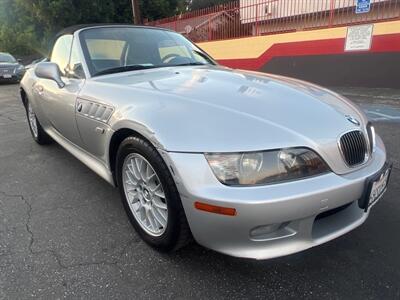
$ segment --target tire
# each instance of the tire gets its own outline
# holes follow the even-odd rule
[[[174,181],[167,166],[158,152],[148,141],[136,136],[130,136],[122,142],[117,153],[116,170],[117,183],[125,210],[131,223],[142,239],[148,244],[157,250],[163,252],[172,252],[186,245],[191,241],[192,237],[182,205],[180,197]],[[144,217],[141,221],[141,216],[148,214],[154,217]],[[148,179],[147,183],[142,180],[143,176]],[[145,175],[140,175],[140,169]],[[162,225],[165,220],[166,226]],[[161,183],[161,188],[157,188]],[[153,218],[153,223],[149,221]],[[160,197],[164,194],[164,198]],[[165,206],[167,210],[165,213]]]
[[[45,132],[35,114],[31,105],[29,101],[26,101],[26,112],[28,123],[29,128],[33,139],[40,145],[44,145],[52,143],[52,140],[50,136]]]

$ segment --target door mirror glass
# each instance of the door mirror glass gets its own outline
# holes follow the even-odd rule
[[[61,73],[57,64],[50,62],[42,62],[38,64],[37,64],[35,68],[35,75],[40,78],[45,79],[47,79],[55,81],[59,87],[59,88],[63,88],[65,85],[61,78]]]

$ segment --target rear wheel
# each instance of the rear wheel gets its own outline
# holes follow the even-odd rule
[[[27,101],[26,108],[27,117],[30,130],[31,133],[33,138],[38,144],[42,145],[51,143],[52,141],[51,137],[44,131],[38,120],[31,104],[30,101]]]
[[[165,163],[155,148],[146,141],[138,137],[133,136],[126,138],[121,144],[117,156],[117,180],[124,207],[129,218],[133,226],[145,242],[160,251],[173,251],[185,245],[190,241],[191,235],[182,206],[179,194],[172,177]]]

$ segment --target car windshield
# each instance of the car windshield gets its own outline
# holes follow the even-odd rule
[[[16,61],[16,60],[12,55],[5,53],[0,53],[0,63],[2,62],[11,63],[15,63]]]
[[[82,47],[89,70],[92,76],[102,75],[127,71],[154,68],[173,66],[180,66],[201,65],[210,64],[215,65],[215,62],[205,53],[181,35],[170,31],[158,29],[134,27],[105,27],[84,30],[80,34],[80,39]]]

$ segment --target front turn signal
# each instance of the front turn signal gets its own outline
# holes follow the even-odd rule
[[[230,216],[235,216],[237,213],[235,208],[231,208],[218,206],[212,205],[205,203],[199,202],[195,202],[194,205],[196,209],[208,212],[213,213]]]

